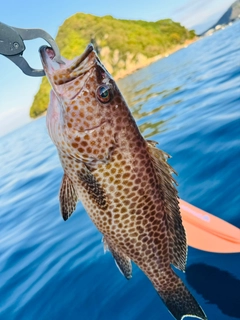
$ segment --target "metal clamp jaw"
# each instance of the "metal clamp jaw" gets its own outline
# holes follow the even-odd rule
[[[48,33],[41,29],[24,29],[12,27],[9,26],[0,22],[0,53],[9,59],[19,67],[26,75],[33,76],[44,76],[45,74],[44,70],[35,69],[31,68],[27,62],[23,57],[23,53],[26,48],[23,40],[30,40],[38,38],[44,39],[52,48],[55,53],[54,60],[61,64],[65,64],[61,59],[60,52],[56,43],[52,37]]]

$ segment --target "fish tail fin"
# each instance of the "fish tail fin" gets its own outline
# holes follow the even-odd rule
[[[165,273],[161,275],[161,280],[157,286],[154,284],[155,288],[171,314],[178,320],[184,319],[185,317],[190,316],[203,320],[207,320],[207,317],[204,312],[195,299],[185,286],[179,277],[170,269]]]

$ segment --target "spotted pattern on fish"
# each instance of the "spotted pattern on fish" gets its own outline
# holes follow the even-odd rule
[[[173,170],[167,163],[168,156],[156,147],[156,143],[143,138],[120,91],[111,76],[104,67],[90,45],[82,56],[64,66],[55,66],[52,57],[52,50],[45,47],[41,49],[43,65],[53,89],[47,115],[47,124],[49,133],[58,150],[64,173],[68,178],[67,182],[72,184],[71,190],[75,190],[78,198],[83,204],[91,219],[104,237],[105,246],[109,248],[119,268],[128,280],[132,277],[131,259],[145,272],[173,316],[179,320],[188,315],[192,315],[201,319],[207,319],[201,308],[181,280],[173,271],[171,264],[184,272],[186,261],[187,251],[186,238],[180,214],[177,193],[172,175]],[[65,213],[64,217],[70,216],[75,200],[74,192],[69,192],[66,198],[64,179],[60,191],[60,199],[61,207],[70,207],[69,216]],[[62,206],[64,201],[69,202],[68,206]]]

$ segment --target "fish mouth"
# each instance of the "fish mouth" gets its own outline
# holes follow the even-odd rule
[[[75,79],[85,75],[95,64],[95,59],[96,55],[92,44],[89,44],[83,53],[83,54],[76,58],[72,61],[68,61],[68,60],[62,57],[64,64],[60,64],[54,60],[55,55],[54,51],[51,47],[45,46],[40,47],[39,51],[43,67],[46,74],[49,80],[53,87],[67,83]]]

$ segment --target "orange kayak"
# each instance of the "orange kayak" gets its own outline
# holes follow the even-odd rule
[[[180,209],[183,221],[184,226],[186,231],[188,245],[198,249],[210,252],[227,253],[233,253],[240,252],[240,229],[225,221],[192,205],[180,199]]]

